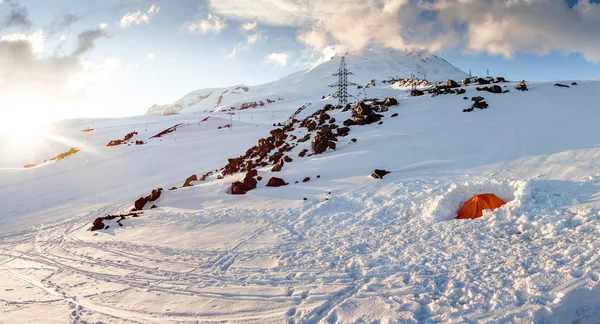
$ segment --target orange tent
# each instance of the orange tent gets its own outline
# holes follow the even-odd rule
[[[479,218],[483,216],[483,210],[488,209],[492,211],[503,206],[505,202],[493,194],[482,194],[480,195],[476,195],[465,203],[460,210],[458,214],[458,219],[474,219]]]

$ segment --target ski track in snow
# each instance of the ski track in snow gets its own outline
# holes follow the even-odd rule
[[[394,312],[401,322],[436,322],[452,319],[456,322],[510,322],[521,317],[548,316],[544,307],[580,286],[597,286],[599,268],[586,268],[598,262],[597,226],[583,220],[596,219],[600,210],[577,211],[547,208],[539,203],[553,194],[534,182],[525,184],[530,192],[494,214],[489,221],[455,222],[423,218],[432,196],[447,194],[447,184],[436,184],[435,180],[389,183],[383,192],[366,190],[333,196],[327,201],[314,202],[299,209],[229,212],[164,212],[159,215],[146,212],[148,218],[157,217],[161,224],[207,222],[213,226],[228,225],[232,222],[256,228],[237,237],[228,248],[181,249],[150,245],[140,245],[123,241],[84,241],[89,223],[74,219],[43,227],[22,237],[2,237],[1,269],[16,279],[40,289],[70,306],[72,322],[78,322],[90,314],[118,320],[144,323],[151,322],[286,321],[290,323],[335,323],[346,311],[362,301],[375,299]],[[176,300],[225,304],[269,305],[265,310],[230,313],[161,310],[142,305],[129,305],[113,301],[124,295],[131,299],[146,294],[165,295]],[[565,223],[547,233],[544,228],[537,230],[526,224],[539,218],[540,211]],[[239,261],[254,261],[267,257],[278,259],[272,268],[236,266]],[[91,293],[87,287],[114,284],[120,287]],[[48,269],[51,273],[40,280],[28,274],[40,269]],[[262,244],[259,238],[266,233],[275,233],[277,240]],[[527,221],[509,216],[534,212]],[[377,316],[366,311],[358,320]],[[112,208],[103,208],[98,213],[108,213]],[[556,288],[555,282],[564,282]]]

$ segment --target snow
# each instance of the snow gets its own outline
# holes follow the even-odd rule
[[[369,97],[396,97],[401,104],[384,113],[383,124],[352,126],[349,136],[340,138],[336,149],[302,159],[296,155],[311,143],[302,143],[288,154],[295,160],[276,173],[261,167],[259,187],[240,197],[226,194],[232,182],[243,178],[243,174],[195,182],[193,187],[163,192],[154,209],[144,210],[140,217],[123,220],[123,228],[108,220],[109,230],[88,231],[94,218],[129,212],[135,199],[157,188],[180,187],[188,176],[216,170],[244,152],[273,129],[273,123],[286,121],[301,105],[310,104],[298,117],[303,118],[336,99],[320,100],[335,64],[334,60],[312,70],[315,84],[302,83],[310,71],[274,82],[283,100],[234,115],[232,129],[217,129],[229,123],[229,115],[195,104],[176,115],[65,121],[47,127],[46,132],[20,146],[16,138],[2,138],[0,144],[0,322],[155,323],[237,322],[244,323],[596,323],[600,317],[600,241],[600,157],[597,100],[599,81],[578,81],[578,86],[557,89],[552,83],[530,83],[528,93],[514,90],[516,83],[503,83],[511,93],[493,94],[466,87],[468,97],[482,95],[491,107],[463,114],[472,102],[461,95],[409,97],[407,92],[381,84],[369,89]],[[458,221],[453,218],[463,202],[478,193],[495,193],[508,204],[476,220]],[[362,81],[387,77],[388,58],[373,58],[367,70],[347,59]],[[23,169],[26,163],[38,163],[74,146],[85,147],[85,135],[80,130],[91,127],[89,147],[60,161]],[[106,147],[106,143],[135,130],[146,145]],[[264,187],[270,176],[281,177],[291,184],[280,188]],[[368,176],[375,168],[393,171],[380,181]],[[158,132],[181,123],[176,132],[150,140]],[[351,115],[336,109],[329,114],[340,123]],[[264,95],[250,88],[243,100],[257,100]],[[303,135],[305,130],[298,127],[292,134]]]

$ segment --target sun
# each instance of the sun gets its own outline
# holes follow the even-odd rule
[[[34,142],[43,136],[43,132],[42,123],[38,121],[34,120],[27,120],[21,119],[12,118],[8,119],[0,119],[0,136],[5,137],[10,137],[11,142],[20,143],[29,143]]]

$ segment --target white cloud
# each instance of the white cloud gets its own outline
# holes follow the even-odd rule
[[[258,28],[256,22],[252,23],[248,23],[240,25],[239,30],[240,33],[245,36],[245,40],[235,45],[235,46],[231,53],[227,57],[231,59],[235,58],[237,54],[241,51],[250,51],[253,47],[255,45],[266,41],[267,37],[263,35],[263,31]]]
[[[125,28],[134,25],[149,24],[151,19],[154,15],[158,14],[160,10],[160,7],[156,5],[152,5],[148,10],[144,12],[140,10],[140,11],[128,13],[123,16],[119,23],[120,28]]]
[[[4,42],[14,43],[20,41],[24,41],[30,44],[32,49],[32,53],[39,54],[44,52],[45,44],[45,37],[43,32],[40,28],[39,30],[30,35],[20,34],[9,34],[2,37],[1,41]]]
[[[281,53],[272,53],[266,56],[265,55],[264,62],[266,64],[278,66],[282,66],[280,67],[286,66],[291,55],[289,52],[283,52]]]
[[[35,106],[30,105],[32,100],[49,101],[68,101],[77,100],[86,94],[82,93],[73,93],[70,88],[71,78],[77,75],[97,74],[102,69],[115,67],[114,61],[105,64],[100,67],[92,68],[85,60],[85,56],[95,47],[95,43],[100,39],[108,37],[106,32],[100,28],[81,32],[77,38],[76,48],[69,55],[62,55],[48,56],[43,54],[44,33],[40,30],[28,36],[19,34],[6,35],[0,41],[0,93],[0,109],[10,107],[7,103],[18,106],[24,109],[30,109]]]
[[[150,53],[150,54],[147,55],[147,60],[150,60],[151,61],[155,59],[155,54]]]
[[[240,25],[240,30],[247,32],[256,30],[257,28],[257,22],[255,22],[249,23],[251,22]]]
[[[342,45],[350,51],[357,51],[369,45],[380,45],[401,50],[426,50],[435,52],[450,47],[460,47],[468,53],[484,52],[509,58],[519,51],[544,54],[554,50],[566,53],[581,53],[588,61],[600,62],[600,4],[589,0],[579,0],[575,6],[569,7],[565,0],[429,0],[425,1],[405,0],[209,0],[210,9],[222,16],[269,25],[292,26],[300,29],[298,40],[315,50],[319,51],[329,46]]]
[[[223,29],[227,27],[226,21],[221,19],[220,17],[214,16],[210,12],[207,16],[207,19],[202,19],[195,22],[183,24],[189,32],[193,34],[209,34],[207,33],[219,34]]]
[[[99,28],[105,30],[103,29],[107,29],[108,25],[105,23],[101,23],[99,26]]]

